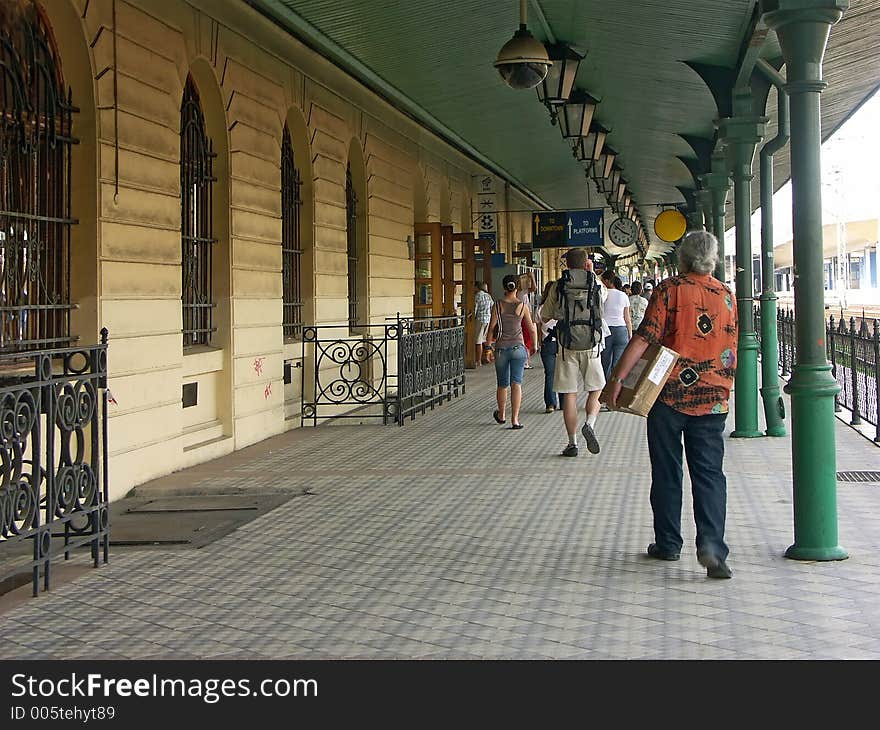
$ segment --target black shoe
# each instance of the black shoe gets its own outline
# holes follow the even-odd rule
[[[699,563],[707,569],[707,577],[717,579],[728,579],[732,578],[732,572],[724,560],[711,553],[702,553],[698,552],[697,557]]]
[[[573,444],[569,444],[560,454],[567,457],[578,457],[579,450],[577,446]]]
[[[676,551],[667,551],[662,549],[655,543],[650,543],[647,548],[647,555],[660,560],[671,561],[678,561],[680,558],[680,552]]]
[[[585,423],[581,431],[586,441],[588,451],[593,454],[598,454],[600,451],[600,446],[593,429],[588,423]]]

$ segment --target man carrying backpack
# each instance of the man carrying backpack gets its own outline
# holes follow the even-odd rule
[[[599,396],[606,382],[601,362],[602,338],[602,309],[599,285],[593,270],[593,264],[584,248],[572,248],[564,255],[568,268],[549,293],[542,310],[545,317],[557,319],[556,329],[558,346],[553,390],[561,396],[563,415],[569,441],[561,455],[574,458],[579,452],[577,441],[578,419],[577,397],[581,383],[587,393],[586,408],[586,421],[581,429],[588,450],[595,455],[601,451],[594,430],[600,407]]]

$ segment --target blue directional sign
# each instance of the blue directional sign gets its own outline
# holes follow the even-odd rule
[[[569,246],[602,246],[604,242],[604,211],[600,209],[568,211],[567,234]]]
[[[582,246],[587,247],[604,245],[604,209],[586,209],[586,210],[542,212],[533,213],[533,229],[532,248],[573,247]]]

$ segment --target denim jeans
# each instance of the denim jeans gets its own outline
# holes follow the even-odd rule
[[[726,480],[723,470],[724,445],[723,434],[727,414],[689,415],[676,411],[658,400],[649,413],[647,420],[647,434],[652,473],[650,500],[654,517],[655,542],[662,551],[679,552],[683,543],[680,530],[682,502],[682,435],[692,487],[697,553],[711,553],[724,561],[730,551],[724,541],[726,513]]]
[[[520,344],[507,348],[498,348],[495,352],[495,363],[497,387],[504,388],[509,387],[511,383],[521,384],[528,353],[525,347]]]
[[[550,407],[559,408],[559,401],[557,395],[553,389],[553,384],[558,346],[557,341],[545,341],[541,347],[541,358],[544,369],[544,399],[545,407]]]
[[[610,326],[611,335],[605,338],[604,349],[601,354],[602,365],[606,380],[614,368],[627,345],[629,341],[628,331],[626,326]]]

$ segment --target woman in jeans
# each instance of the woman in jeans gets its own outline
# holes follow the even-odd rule
[[[605,346],[601,356],[603,368],[606,379],[616,364],[627,345],[632,335],[632,327],[630,315],[630,300],[622,290],[622,280],[609,269],[602,273],[601,281],[608,291],[603,307],[603,318],[612,333],[605,340]]]
[[[553,384],[558,346],[556,334],[554,329],[557,323],[556,319],[544,319],[541,310],[550,292],[557,282],[551,281],[545,285],[542,295],[542,305],[536,309],[536,326],[538,330],[542,363],[544,367],[544,393],[545,413],[551,413],[559,408],[559,397],[553,389]]]
[[[511,412],[511,429],[520,429],[524,426],[519,422],[519,413],[522,399],[521,386],[524,370],[528,355],[534,353],[537,340],[537,333],[528,307],[518,300],[516,292],[518,280],[515,275],[507,275],[502,281],[504,292],[503,296],[493,308],[488,330],[490,335],[486,345],[494,350],[497,387],[496,392],[497,409],[492,413],[496,422],[502,424],[506,422],[505,415],[508,389],[510,390]],[[523,327],[528,327],[532,342],[531,353],[526,349],[523,340]]]

